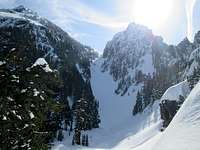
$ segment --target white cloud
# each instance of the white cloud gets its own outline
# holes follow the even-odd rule
[[[54,7],[54,11],[57,15],[59,18],[59,15],[62,19],[63,15],[65,15],[69,18],[67,19],[73,21],[71,22],[80,21],[85,22],[101,26],[109,28],[114,29],[124,28],[127,24],[129,22],[123,22],[117,19],[116,17],[110,16],[107,15],[97,11],[83,3],[77,0],[67,0],[63,1],[57,0],[53,7]]]
[[[13,7],[19,5],[24,5],[29,8],[33,9],[35,11],[39,12],[39,14],[41,14],[54,22],[58,25],[62,27],[67,25],[71,26],[73,23],[77,23],[77,21],[81,22],[85,22],[101,26],[112,29],[116,29],[123,28],[129,23],[126,21],[119,20],[119,17],[114,16],[110,16],[96,10],[79,0],[0,0],[0,7]]]
[[[117,14],[114,16],[109,16],[108,14],[104,14],[103,12],[98,11],[90,6],[79,0],[0,0],[4,5],[5,7],[11,1],[13,1],[11,6],[13,7],[19,5],[23,5],[37,12],[44,17],[48,18],[50,20],[59,26],[66,31],[71,33],[71,35],[76,35],[76,37],[78,36],[76,31],[74,31],[74,25],[84,22],[102,27],[108,28],[110,30],[114,31],[118,31],[125,28],[128,24],[128,20],[124,20]],[[87,33],[78,33],[82,35],[79,36],[82,36]],[[83,32],[85,31],[80,31]]]

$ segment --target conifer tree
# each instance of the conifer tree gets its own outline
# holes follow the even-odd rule
[[[89,146],[89,142],[88,135],[86,135],[85,140],[85,146]]]
[[[84,134],[82,137],[82,145],[85,146],[86,146],[86,136]]]
[[[75,132],[74,135],[74,143],[78,145],[82,144],[81,143],[81,130],[77,128],[76,128],[74,132]]]
[[[72,145],[75,145],[75,136],[73,136],[72,141]]]
[[[54,137],[53,136],[54,131],[51,130],[51,128],[47,128],[48,123],[48,111],[50,110],[55,112],[60,110],[60,105],[55,103],[52,98],[55,96],[60,83],[53,71],[48,73],[44,71],[42,66],[39,66],[27,69],[24,65],[23,59],[18,57],[14,53],[3,56],[6,60],[5,65],[0,65],[0,98],[1,104],[0,113],[0,117],[2,120],[0,132],[2,137],[4,137],[0,139],[2,145],[3,145],[2,149],[12,149],[15,147],[18,149],[47,149],[49,140]]]
[[[58,131],[58,135],[57,139],[58,141],[62,141],[64,137],[61,129]]]
[[[141,93],[140,95],[140,91],[137,92],[136,103],[133,110],[133,115],[136,115],[137,113],[142,111],[143,105],[143,99]]]

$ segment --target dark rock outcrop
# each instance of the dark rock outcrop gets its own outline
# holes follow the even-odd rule
[[[163,131],[164,129],[165,128],[166,128],[172,120],[175,115],[179,109],[181,105],[180,102],[179,102],[175,100],[165,100],[161,101],[160,105],[161,119],[163,119],[163,128],[160,130]]]

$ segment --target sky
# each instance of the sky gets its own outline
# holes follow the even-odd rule
[[[165,42],[169,44],[177,44],[184,38],[188,35],[188,36],[191,41],[194,36],[194,33],[200,30],[200,0],[0,0],[0,8],[12,8],[17,6],[22,5],[35,11],[41,16],[46,18],[53,22],[67,32],[74,38],[82,43],[91,47],[98,51],[100,53],[102,53],[107,41],[111,40],[114,34],[123,30],[127,27],[129,23],[134,22],[144,25],[151,29],[154,34],[157,35],[162,36]]]

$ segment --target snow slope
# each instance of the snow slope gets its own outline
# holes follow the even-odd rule
[[[130,92],[132,93],[129,95],[127,94],[123,96],[118,95],[114,92],[115,88],[116,90],[117,84],[113,79],[112,75],[111,75],[107,72],[101,72],[101,66],[103,62],[103,59],[100,59],[94,63],[91,68],[91,74],[92,72],[91,79],[91,83],[94,94],[96,97],[100,102],[100,116],[102,116],[101,121],[101,126],[110,128],[114,128],[121,125],[124,121],[126,119],[130,119],[132,116],[132,110],[134,105],[135,93]],[[110,123],[111,118],[112,119],[112,123]]]
[[[200,148],[200,83],[198,83],[194,89],[191,92],[180,109],[177,114],[172,121],[169,126],[165,131],[160,139],[155,145],[152,150],[199,150]]]
[[[198,150],[200,149],[200,145],[199,141],[200,137],[200,83],[198,83],[194,89],[191,92],[180,109],[177,114],[172,121],[169,126],[163,133],[159,132],[155,133],[156,129],[152,131],[156,134],[149,139],[144,141],[141,145],[137,145],[137,147],[132,147],[130,146],[134,143],[134,139],[129,142],[116,148],[118,150],[122,149],[125,150]],[[177,97],[175,93],[180,94],[181,94],[180,91],[181,93],[183,87],[187,87],[187,83],[188,82],[184,81],[182,82],[169,88],[163,96],[163,97],[168,98],[173,98],[173,99]],[[150,136],[150,133],[146,134]],[[127,139],[123,140],[127,142]],[[143,136],[145,135],[144,133]]]
[[[135,101],[134,101],[137,91],[131,91],[136,88],[140,88],[140,85],[136,86],[131,86],[128,92],[123,96],[117,95],[114,91],[117,86],[117,82],[113,81],[113,77],[109,73],[101,71],[101,66],[104,59],[100,59],[92,64],[91,69],[91,84],[94,94],[99,102],[100,106],[100,116],[101,121],[100,128],[91,130],[87,132],[89,136],[89,147],[71,146],[72,136],[69,136],[68,133],[64,133],[65,139],[61,142],[56,142],[54,147],[51,149],[56,150],[63,150],[67,149],[74,150],[80,149],[103,150],[113,149],[114,150],[128,150],[136,147],[155,136],[160,132],[161,124],[159,105],[159,101],[156,101],[152,106],[148,106],[141,114],[137,114],[136,116],[132,116],[132,111]]]
[[[159,101],[156,101],[153,106],[150,106],[145,109],[143,113],[135,115],[135,117],[127,116],[128,111],[132,109],[130,104],[131,98],[127,96],[125,100],[127,101],[126,105],[121,102],[120,96],[107,94],[114,91],[109,91],[111,85],[112,86],[117,86],[109,75],[104,73],[98,72],[98,67],[101,62],[96,62],[92,67],[92,78],[92,83],[94,91],[100,102],[101,113],[101,117],[102,123],[99,129],[96,129],[88,132],[90,140],[90,147],[71,146],[69,138],[65,138],[65,141],[56,144],[53,148],[55,150],[62,150],[66,149],[73,150],[111,150],[162,150],[200,150],[200,145],[199,143],[200,135],[200,84],[199,82],[189,95],[175,117],[174,118],[167,129],[162,133],[160,132],[160,128],[162,121],[160,120]],[[176,98],[176,94],[184,94],[182,89],[187,87],[187,83],[188,82],[184,81],[168,89],[165,94],[165,97],[169,97]],[[111,98],[110,103],[106,100]],[[105,82],[109,86],[105,86]],[[125,108],[127,109],[121,109],[121,107]],[[95,85],[98,83],[98,86]],[[172,93],[169,91],[173,91]]]

